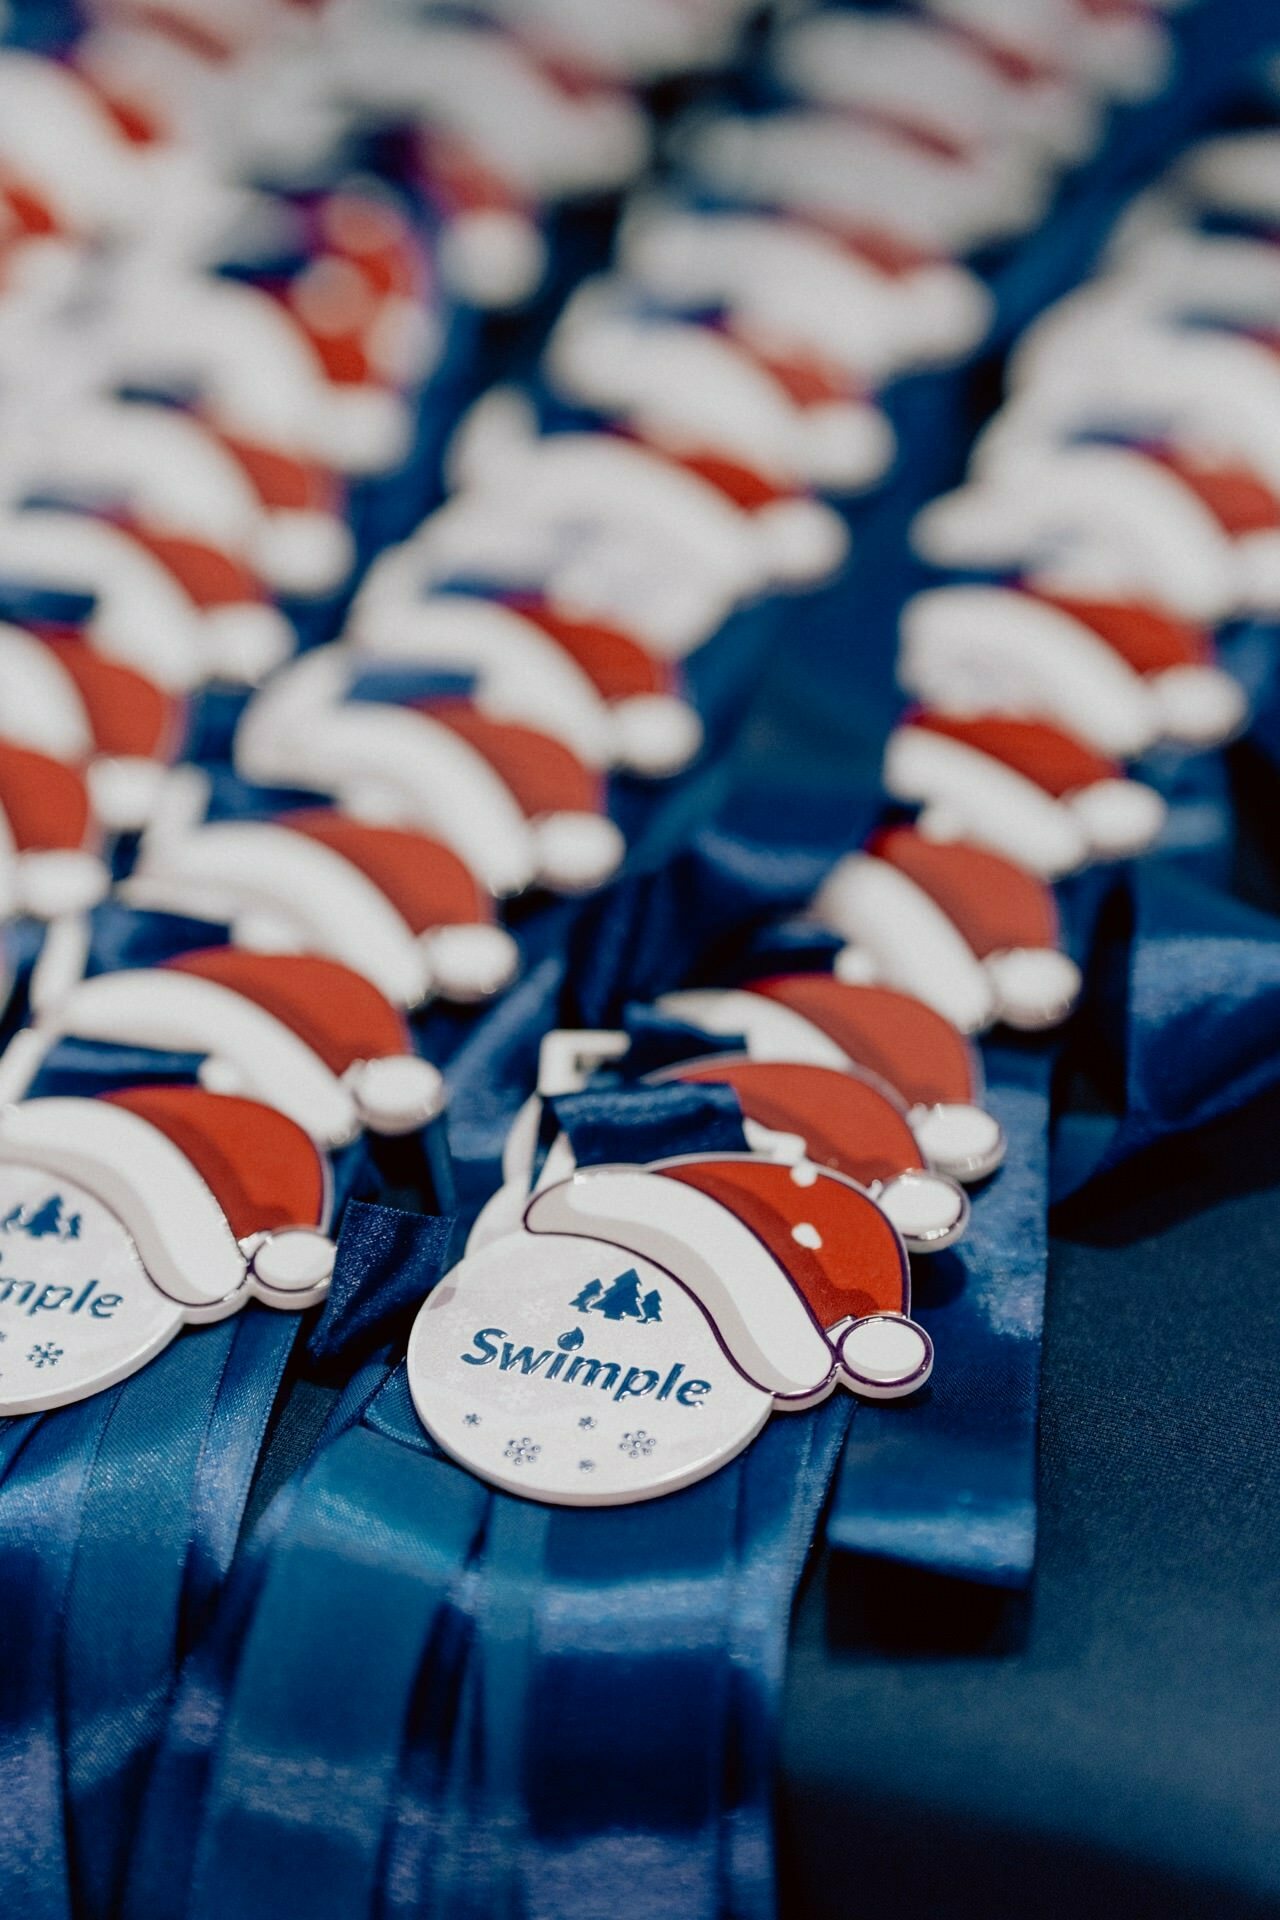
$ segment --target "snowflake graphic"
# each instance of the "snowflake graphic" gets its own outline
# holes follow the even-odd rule
[[[624,1434],[618,1448],[634,1460],[645,1457],[652,1453],[657,1444],[656,1438],[642,1429]]]
[[[504,1450],[504,1457],[518,1467],[534,1463],[541,1452],[541,1446],[528,1436],[524,1436],[518,1439],[513,1438],[507,1444]]]
[[[596,1463],[592,1460],[584,1459],[579,1461],[578,1465],[580,1471],[587,1472],[591,1472],[595,1470]]]
[[[578,1423],[579,1429],[588,1430],[595,1428],[597,1423],[594,1417],[588,1415],[584,1415],[579,1419]]]
[[[63,1355],[63,1349],[52,1342],[35,1344],[26,1357],[39,1371],[47,1366],[55,1366]]]
[[[464,1424],[472,1427],[477,1426],[481,1423],[480,1416],[473,1412],[464,1416]]]

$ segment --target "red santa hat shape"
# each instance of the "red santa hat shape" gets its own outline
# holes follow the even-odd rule
[[[331,467],[311,457],[296,444],[257,437],[240,422],[227,421],[215,409],[206,409],[202,421],[240,468],[256,496],[263,517],[253,538],[252,553],[263,574],[280,591],[306,598],[334,592],[349,575],[355,558],[354,536],[343,514],[342,488]]]
[[[1146,849],[1161,830],[1167,809],[1155,790],[1124,777],[1122,768],[1065,733],[1042,722],[995,714],[972,718],[917,711],[889,735],[884,758],[884,785],[895,798],[921,806],[920,831],[937,840],[968,838],[990,847],[1046,879],[1058,878],[1097,858],[1127,858]]]
[[[334,1247],[325,1230],[329,1204],[328,1168],[309,1136],[285,1116],[256,1102],[188,1087],[139,1087],[97,1098],[55,1097],[10,1104],[0,1112],[0,1161],[35,1167],[79,1183],[122,1221],[153,1284],[193,1321],[217,1320],[237,1310],[250,1294],[275,1307],[297,1311],[324,1296],[333,1269]]]
[[[616,279],[591,282],[571,298],[547,345],[546,364],[549,377],[562,392],[628,424],[640,437],[675,450],[713,451],[771,473],[780,484],[847,491],[869,485],[882,477],[894,454],[894,435],[881,409],[858,396],[849,380],[815,358],[754,348],[751,338],[691,320],[640,313],[625,286]]]
[[[205,676],[200,617],[195,605],[171,572],[123,528],[88,513],[40,508],[0,515],[0,573],[26,584],[92,596],[94,606],[82,630],[86,639],[108,658],[130,667],[170,693],[183,693],[199,685]]]
[[[845,1070],[853,1066],[883,1083],[904,1105],[913,1136],[932,1167],[966,1182],[983,1178],[1001,1163],[1005,1144],[1000,1124],[982,1107],[982,1087],[977,1056],[959,1031],[924,1001],[887,987],[856,984],[817,973],[773,976],[738,989],[690,989],[663,996],[658,1009],[706,1032],[743,1037],[751,1059],[815,1064]]]
[[[570,746],[588,765],[619,764],[639,774],[660,777],[679,771],[696,755],[703,736],[697,711],[681,696],[677,669],[618,628],[564,614],[537,599],[494,601],[467,595],[440,594],[410,604],[374,603],[354,624],[353,640],[361,650],[385,659],[404,660],[472,674],[478,678],[477,703],[496,719],[522,719]]]
[[[1125,446],[1084,443],[1020,448],[963,487],[932,502],[913,522],[912,539],[921,556],[934,565],[1036,573],[1069,591],[1117,593],[1151,599],[1180,618],[1215,625],[1234,614],[1240,602],[1239,571],[1228,537],[1201,499],[1157,461]]]
[[[39,635],[0,622],[0,707],[7,739],[84,770],[95,818],[108,830],[126,830],[144,825],[156,800],[167,764],[179,749],[185,721],[182,702],[136,672],[100,655],[74,631],[46,630]]]
[[[48,920],[86,910],[104,897],[109,885],[109,874],[96,850],[97,830],[84,777],[78,769],[26,747],[0,740],[0,910]]]
[[[1213,747],[1232,737],[1246,718],[1246,699],[1238,682],[1215,663],[1211,639],[1203,626],[1179,619],[1145,601],[1054,592],[1030,583],[1027,597],[1069,618],[1103,641],[1142,681],[1153,700],[1159,735],[1189,747]]]
[[[918,995],[964,1032],[977,1032],[998,1018],[1018,1028],[1035,1030],[1057,1024],[1072,1008],[1082,985],[1077,966],[1061,949],[1056,904],[1050,887],[1019,865],[971,842],[934,842],[910,827],[894,827],[874,834],[865,852],[848,856],[834,867],[813,903],[817,915],[851,943],[837,959],[836,970],[842,978],[878,981]]]
[[[42,1007],[36,1031],[46,1047],[62,1035],[205,1054],[200,1081],[215,1091],[237,1093],[280,1109],[327,1149],[345,1145],[363,1128],[390,1135],[414,1132],[439,1114],[445,1102],[440,1071],[415,1055],[401,1015],[365,977],[334,961],[314,955],[259,954],[227,947],[195,951],[154,969],[101,974],[81,981],[53,1007]]]
[[[466,1002],[487,998],[507,985],[518,967],[518,948],[508,932],[494,923],[492,902],[457,855],[420,832],[368,824],[327,809],[302,809],[272,821],[219,822],[172,835],[146,836],[124,894],[138,904],[227,922],[237,943],[257,950],[322,954],[367,977],[395,1007],[414,1007],[434,994]]]
[[[795,1168],[747,1155],[686,1157],[645,1167],[591,1169],[533,1195],[525,1214],[529,1231],[587,1235],[648,1259],[672,1274],[703,1306],[735,1366],[783,1409],[812,1405],[836,1383],[836,1351],[847,1383],[868,1397],[891,1398],[916,1390],[932,1371],[932,1343],[909,1317],[910,1271],[901,1241],[887,1217],[852,1180],[812,1167]]]
[[[872,1081],[856,1074],[810,1064],[737,1060],[720,1056],[674,1068],[662,1077],[692,1083],[728,1084],[738,1096],[752,1149],[798,1166],[804,1161],[843,1174],[870,1192],[912,1251],[933,1252],[953,1243],[964,1232],[969,1210],[965,1194],[951,1179],[928,1168],[901,1105]]]
[[[205,677],[256,684],[295,650],[296,636],[284,614],[272,604],[256,571],[242,559],[205,539],[169,529],[161,523],[145,523],[135,517],[122,522],[128,533],[168,571],[198,611]]]
[[[494,719],[465,699],[427,699],[404,704],[343,700],[354,660],[345,649],[331,648],[308,655],[251,703],[237,730],[235,757],[240,773],[257,782],[316,787],[333,793],[358,814],[438,833],[496,893],[516,893],[535,880],[567,893],[590,889],[613,873],[625,849],[620,832],[604,812],[605,792],[599,770],[584,763],[567,744],[526,725]]]

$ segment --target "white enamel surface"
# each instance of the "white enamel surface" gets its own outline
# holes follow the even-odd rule
[[[966,1184],[984,1177],[995,1169],[1004,1157],[1005,1143],[1003,1132],[995,1118],[979,1106],[963,1103],[945,1103],[932,1106],[912,1108],[908,1116],[913,1134],[931,1166]]]
[[[319,952],[342,962],[368,977],[395,1005],[416,1006],[427,990],[427,967],[411,930],[384,894],[363,873],[329,847],[269,822],[219,823],[144,843],[134,878],[123,890],[139,904],[236,924],[258,915],[271,919],[281,931],[283,950]]]
[[[832,1374],[832,1352],[785,1273],[759,1240],[733,1213],[694,1187],[645,1171],[596,1169],[534,1194],[525,1215],[532,1233],[584,1233],[640,1255],[676,1276],[707,1311],[736,1366],[765,1391],[788,1398],[821,1392]]]
[[[15,882],[15,898],[20,909],[37,919],[50,920],[87,911],[104,899],[110,889],[111,881],[108,869],[96,855],[78,849],[50,849],[26,852],[19,857]]]
[[[426,977],[434,992],[451,1001],[464,1004],[484,1000],[501,991],[514,979],[520,968],[520,949],[512,936],[502,926],[486,923],[460,923],[427,930],[417,938],[426,969]]]
[[[789,83],[817,102],[895,115],[914,125],[928,126],[963,145],[1012,140],[1063,157],[1078,157],[1090,142],[1094,119],[1082,97],[1060,81],[1021,85],[1006,79],[977,48],[918,17],[905,14],[826,12],[803,18],[781,39],[779,68]]]
[[[990,979],[960,932],[922,888],[888,862],[863,854],[845,856],[831,871],[812,904],[815,915],[870,957],[872,977],[925,1001],[965,1033],[981,1032],[994,1019],[995,1009]]]
[[[812,216],[873,224],[898,234],[925,250],[953,254],[1023,231],[1042,211],[1048,187],[1048,171],[1026,164],[1026,156],[987,148],[974,151],[962,161],[940,157],[907,137],[842,114],[810,110],[780,110],[762,116],[713,118],[689,137],[687,159],[715,187],[736,197],[784,205]]]
[[[1050,948],[1014,948],[987,956],[983,964],[990,980],[1000,1019],[1016,1029],[1035,1031],[1053,1027],[1070,1012],[1083,986],[1079,969],[1070,956]]]
[[[93,737],[89,718],[76,686],[49,648],[18,627],[0,621],[0,712],[5,738],[69,762],[85,757],[92,749]]]
[[[1215,625],[1233,611],[1238,597],[1236,568],[1229,541],[1207,510],[1177,478],[1154,461],[1119,446],[1083,445],[1048,449],[1026,448],[1000,465],[998,474],[979,479],[927,506],[913,524],[913,540],[920,554],[935,565],[1038,569],[1063,581],[1117,593],[1129,591],[1192,621]]]
[[[246,1275],[243,1256],[214,1197],[184,1155],[164,1135],[134,1113],[104,1101],[69,1098],[45,1098],[9,1107],[0,1112],[0,1163],[36,1167],[82,1185],[126,1225],[154,1285],[180,1306],[217,1313],[233,1310]]]
[[[893,434],[879,409],[849,399],[839,408],[796,407],[775,378],[723,332],[694,323],[635,313],[624,283],[605,278],[588,283],[570,301],[552,335],[546,353],[547,374],[563,392],[612,416],[624,416],[647,438],[696,451],[713,449],[793,485],[805,482],[838,489],[865,485],[882,475],[894,452]]]
[[[777,216],[744,212],[695,212],[643,203],[622,228],[620,259],[631,276],[665,300],[692,305],[726,304],[750,324],[763,340],[774,339],[785,346],[802,345],[831,358],[855,377],[875,385],[901,369],[952,359],[977,344],[990,321],[990,299],[974,276],[951,263],[926,264],[901,275],[884,273],[817,230]]]
[[[0,152],[7,170],[20,179],[35,181],[74,224],[90,231],[120,231],[137,211],[136,196],[143,183],[128,146],[116,130],[108,114],[67,66],[8,46],[0,54]]]
[[[220,983],[177,969],[158,968],[100,974],[81,982],[60,1006],[45,1013],[40,1024],[47,1033],[168,1050],[210,1054],[217,1067],[204,1082],[222,1092],[235,1092],[278,1109],[326,1146],[338,1146],[354,1137],[360,1126],[352,1090],[288,1027],[252,1001]]]
[[[481,705],[495,717],[531,725],[566,743],[588,766],[603,767],[615,757],[613,716],[590,679],[567,652],[533,622],[499,604],[466,595],[443,595],[409,604],[382,607],[353,622],[352,639],[362,652],[384,659],[479,675]]]
[[[1167,818],[1167,808],[1163,799],[1154,789],[1136,781],[1109,779],[1096,782],[1068,796],[1066,803],[1082,826],[1095,853],[1102,858],[1122,859],[1134,856],[1148,849],[1159,835]]]
[[[895,1398],[914,1391],[925,1383],[932,1369],[932,1345],[923,1329],[901,1315],[871,1315],[851,1325],[840,1342],[840,1363],[854,1391],[867,1398]]]
[[[1045,880],[1055,879],[1088,862],[1090,843],[1072,810],[1012,769],[963,743],[922,728],[903,727],[889,736],[882,769],[886,789],[895,797],[924,807],[919,824],[925,836],[941,841],[970,840],[999,852]]]
[[[1002,408],[975,448],[971,472],[998,474],[1002,461],[1022,455],[1024,449],[1092,430],[1152,439],[1164,438],[1247,465],[1275,487],[1280,487],[1280,371],[1268,350],[1246,339],[1193,328],[1144,327],[1101,327],[1087,345],[1070,338],[1053,354],[1045,347],[1036,358],[1034,378],[1024,378],[1011,403]]]
[[[1103,754],[1130,759],[1147,750],[1161,730],[1161,717],[1150,687],[1102,639],[1074,617],[1032,597],[999,586],[974,586],[932,588],[908,600],[901,618],[897,675],[902,686],[930,708],[953,714],[1010,713],[1055,724]]]
[[[735,989],[690,989],[663,995],[656,1003],[657,1009],[669,1017],[716,1035],[742,1036],[750,1058],[763,1061],[787,1061],[846,1069],[851,1064],[842,1050],[815,1025],[786,1006],[761,995]]]
[[[950,1179],[932,1172],[912,1171],[900,1175],[874,1193],[877,1203],[896,1228],[911,1252],[936,1252],[952,1244],[961,1237],[968,1219],[968,1202],[960,1188]]]
[[[1265,220],[1274,219],[1280,211],[1280,141],[1270,127],[1219,135],[1196,144],[1182,164],[1182,179],[1206,205]]]
[[[343,1082],[351,1090],[361,1122],[375,1133],[393,1137],[414,1133],[443,1112],[448,1099],[442,1074],[433,1064],[416,1056],[403,1053],[359,1062],[343,1075]]]
[[[194,537],[237,554],[245,552],[261,520],[261,509],[244,470],[217,438],[193,415],[177,408],[101,397],[82,399],[64,415],[37,414],[30,440],[26,478],[39,490],[59,483],[99,490],[109,499],[126,505],[141,521]]]
[[[446,726],[422,713],[393,707],[353,703],[313,712],[307,724],[291,731],[287,744],[290,783],[333,795],[352,812],[374,823],[418,828],[445,841],[494,894],[516,893],[529,884],[536,867],[531,831],[511,792],[482,755]]]
[[[663,1270],[636,1254],[587,1238],[514,1232],[468,1256],[429,1294],[412,1330],[406,1361],[409,1387],[418,1416],[437,1443],[475,1474],[513,1494],[555,1504],[584,1506],[622,1504],[660,1496],[704,1477],[741,1451],[764,1425],[772,1398],[734,1368],[696,1301]],[[634,1270],[640,1293],[659,1301],[661,1319],[617,1318],[574,1306],[593,1281],[598,1291],[627,1270]]]
[[[93,594],[97,602],[88,629],[96,646],[105,654],[135,669],[168,691],[186,691],[203,678],[200,618],[187,596],[166,569],[123,531],[91,516],[48,509],[30,509],[0,517],[0,573],[45,587]]]
[[[384,21],[372,32],[354,27],[341,41],[340,72],[342,88],[382,110],[424,117],[473,144],[491,170],[526,193],[541,198],[620,186],[642,165],[648,149],[647,125],[639,106],[623,93],[601,88],[571,97],[547,78],[515,38],[428,17],[411,25],[391,26]]]
[[[1218,668],[1188,665],[1168,669],[1151,678],[1150,684],[1165,735],[1192,747],[1209,748],[1231,738],[1246,721],[1248,706],[1244,690],[1233,678]]]
[[[87,1397],[125,1379],[161,1351],[179,1333],[185,1317],[182,1306],[152,1285],[130,1233],[94,1190],[63,1175],[17,1161],[0,1162],[0,1218],[35,1218],[56,1194],[63,1222],[77,1221],[74,1239],[55,1232],[30,1237],[15,1223],[0,1231],[0,1415],[15,1416],[50,1409]]]

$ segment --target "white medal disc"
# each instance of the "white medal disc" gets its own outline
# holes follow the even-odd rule
[[[672,1492],[710,1474],[741,1451],[766,1423],[773,1400],[734,1368],[699,1305],[667,1272],[633,1254],[586,1238],[516,1232],[464,1259],[429,1295],[414,1325],[406,1360],[414,1405],[427,1431],[445,1451],[484,1480],[520,1496],[563,1505],[620,1505]]]
[[[163,1349],[183,1326],[183,1309],[153,1286],[125,1227],[101,1202],[69,1180],[36,1169],[9,1164],[0,1166],[0,1415],[17,1416],[52,1409],[89,1396],[129,1376]]]

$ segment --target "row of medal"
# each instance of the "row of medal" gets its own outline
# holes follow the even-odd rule
[[[442,1074],[417,1054],[406,1017],[432,997],[481,1002],[511,983],[520,959],[500,903],[532,889],[582,894],[610,878],[626,850],[608,806],[610,776],[671,777],[700,752],[704,723],[686,668],[742,607],[827,575],[844,557],[845,521],[814,494],[870,485],[892,456],[875,384],[971,346],[985,321],[981,282],[946,255],[1016,231],[974,187],[954,231],[919,232],[854,201],[881,172],[859,158],[804,160],[808,140],[887,138],[908,172],[957,136],[893,92],[921,23],[884,15],[882,104],[821,91],[866,69],[851,17],[816,15],[778,38],[777,70],[798,92],[769,178],[732,179],[733,116],[678,131],[684,195],[628,203],[615,271],[570,300],[530,386],[489,392],[453,437],[449,499],[365,572],[336,643],[300,654],[263,578],[266,555],[290,555],[277,586],[324,595],[356,556],[345,500],[350,476],[402,457],[423,357],[372,376],[380,316],[420,343],[445,249],[371,188],[271,195],[306,257],[282,286],[174,260],[146,234],[119,246],[106,291],[81,239],[84,297],[13,324],[11,366],[38,352],[57,405],[27,421],[0,561],[29,617],[0,631],[5,741],[0,760],[13,911],[48,923],[25,989],[28,1017],[0,1063],[4,1313],[16,1323],[0,1366],[5,1411],[49,1408],[125,1378],[191,1320],[222,1317],[250,1297],[296,1309],[322,1297],[333,1262],[334,1158],[362,1131],[414,1135],[445,1106]],[[887,789],[924,811],[837,866],[814,908],[847,942],[835,977],[793,976],[675,996],[663,1016],[707,1035],[665,1079],[735,1089],[745,1151],[582,1173],[532,1101],[511,1135],[503,1188],[479,1220],[467,1259],[424,1309],[409,1355],[414,1402],[440,1444],[490,1479],[547,1500],[640,1499],[701,1476],[745,1446],[773,1408],[810,1405],[840,1381],[874,1397],[914,1392],[933,1364],[928,1338],[911,1319],[905,1247],[939,1248],[964,1230],[962,1182],[989,1175],[1002,1153],[967,1036],[999,1018],[1034,1028],[1062,1017],[1077,988],[1046,882],[1088,859],[1137,852],[1160,828],[1160,802],[1119,766],[1162,735],[1208,745],[1238,724],[1243,707],[1195,627],[1226,608],[1162,608],[1152,582],[1101,575],[1075,522],[1027,533],[1017,588],[941,587],[906,610],[902,683],[927,704],[889,742]],[[966,24],[928,22],[943,71],[977,63],[994,144],[1026,142],[1024,87],[1043,83]],[[70,1043],[197,1062],[187,1075],[94,1098],[49,1092]],[[262,682],[236,715],[229,755],[179,767],[185,702],[206,682]],[[121,876],[110,908],[173,930],[166,965],[103,968],[91,910],[109,882],[104,853]],[[616,1038],[556,1039],[540,1092],[563,1094]],[[410,72],[405,36],[462,30],[388,19],[386,71]],[[42,87],[89,89],[78,69],[12,56]],[[1163,447],[1144,459],[1195,505],[1203,499]],[[582,1429],[621,1420],[618,1444],[583,1455]],[[342,299],[297,298],[296,282],[318,274]],[[1126,523],[1108,508],[1097,537],[1117,548]],[[948,564],[1008,570],[977,548]],[[238,478],[239,544],[231,542],[231,460]],[[1097,90],[1057,78],[1083,111]],[[494,25],[465,28],[519,57]]]

